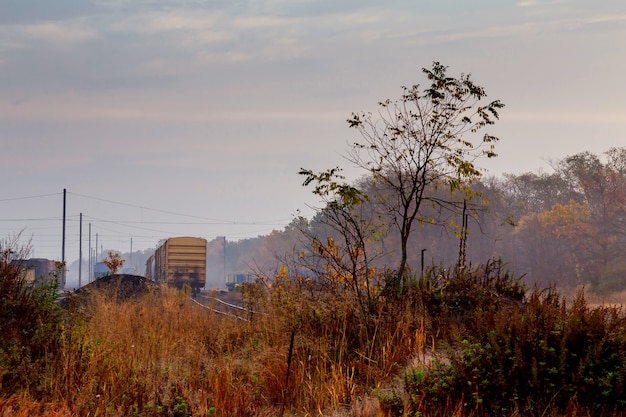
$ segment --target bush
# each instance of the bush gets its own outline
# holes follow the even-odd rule
[[[429,269],[422,278],[415,281],[416,285],[408,293],[406,297],[414,299],[414,303],[423,305],[426,313],[431,319],[433,328],[440,337],[444,339],[450,338],[454,328],[461,326],[461,332],[474,331],[475,312],[490,309],[497,310],[519,305],[523,302],[527,290],[520,278],[516,278],[505,269],[503,263],[499,260],[491,260],[485,264],[472,268],[454,268],[434,267]]]
[[[55,276],[39,285],[28,283],[25,278],[25,272],[21,260],[28,250],[16,249],[15,240],[0,241],[0,393],[9,394],[26,389],[37,391],[41,389],[41,374],[50,364],[58,349],[63,320],[62,310],[56,305],[58,280]]]
[[[447,403],[462,403],[466,411],[473,410],[483,414],[507,414],[518,410],[527,415],[541,415],[550,410],[564,412],[571,406],[593,414],[626,410],[626,320],[621,308],[589,308],[581,293],[569,309],[554,289],[543,290],[534,290],[523,304],[515,308],[499,309],[495,306],[474,310],[472,322],[473,332],[465,332],[465,338],[452,340],[446,360],[437,360],[417,379],[415,371],[408,372],[404,378],[414,408],[427,406],[435,410],[444,410]]]

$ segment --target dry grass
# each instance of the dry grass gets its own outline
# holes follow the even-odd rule
[[[7,398],[0,398],[0,417],[24,417],[37,416],[60,417],[72,417],[75,415],[66,405],[55,403],[45,403],[38,401],[31,400],[27,395],[20,396],[14,395]]]
[[[214,314],[190,301],[183,292],[162,286],[137,299],[120,300],[96,291],[84,307],[74,308],[62,333],[60,352],[41,376],[39,394],[26,392],[0,399],[0,416],[224,416],[277,416],[387,417],[408,415],[415,407],[405,390],[403,376],[405,371],[419,369],[427,371],[432,367],[433,354],[438,356],[439,330],[420,304],[419,298],[383,303],[371,310],[365,321],[355,301],[344,294],[337,298],[318,293],[307,293],[289,283],[269,289],[262,286],[250,287],[241,300],[258,312],[245,315],[246,320]],[[472,416],[480,414],[462,407],[462,401],[445,405],[449,415]],[[569,415],[587,415],[573,408]],[[430,414],[428,409],[420,409],[422,417]]]
[[[255,300],[265,314],[255,314],[250,321],[214,314],[187,299],[184,293],[168,288],[161,288],[135,300],[117,300],[101,293],[92,294],[88,305],[75,310],[63,332],[59,358],[41,378],[43,398],[32,398],[27,394],[4,399],[0,404],[0,415],[157,416],[296,416],[382,416],[375,397],[368,388],[392,377],[397,370],[394,346],[404,338],[408,349],[414,349],[419,336],[413,333],[406,335],[400,325],[389,330],[380,325],[373,330],[378,333],[366,351],[348,346],[360,335],[353,329],[351,306],[343,305],[341,311],[317,311],[317,319],[294,321],[294,311],[285,317],[285,300],[297,302],[295,293],[281,294],[288,298]],[[291,331],[294,342],[290,353]]]
[[[116,302],[107,300],[103,297],[96,298],[88,311],[89,319],[82,325],[73,328],[66,339],[64,364],[51,384],[49,391],[60,393],[64,401],[80,414],[95,413],[101,415],[127,415],[134,412],[139,415],[186,415],[190,413],[208,415],[217,411],[217,415],[234,415],[255,404],[255,369],[249,359],[252,355],[253,325],[230,317],[217,318],[187,301],[182,293],[163,287],[160,292],[149,295],[139,301]]]

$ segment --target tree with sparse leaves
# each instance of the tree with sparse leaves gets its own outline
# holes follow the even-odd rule
[[[480,136],[477,132],[486,126],[494,124],[499,117],[498,111],[505,106],[498,100],[485,102],[486,94],[484,89],[473,82],[470,76],[462,74],[457,78],[448,76],[446,66],[434,61],[432,69],[422,69],[430,85],[423,88],[418,84],[408,87],[402,87],[403,93],[399,99],[380,102],[378,113],[353,113],[347,124],[361,134],[361,140],[353,143],[346,157],[351,162],[368,173],[374,184],[381,184],[378,188],[386,191],[374,196],[382,219],[398,229],[401,249],[401,260],[387,286],[395,287],[399,284],[406,270],[409,238],[417,222],[422,223],[428,220],[421,215],[424,201],[451,210],[458,210],[465,200],[473,196],[468,184],[481,178],[482,172],[475,164],[476,159],[496,157],[495,144],[499,138],[487,133]],[[307,177],[304,184],[316,183],[315,193],[322,196],[339,195],[343,207],[350,210],[350,203],[360,204],[362,199],[358,191],[341,182],[342,177],[338,175],[339,168],[317,174],[304,169],[299,173]],[[456,197],[445,200],[427,193],[443,185],[447,186]],[[336,204],[333,200],[326,203]]]

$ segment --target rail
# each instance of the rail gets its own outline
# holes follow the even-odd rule
[[[210,300],[226,307],[237,311],[242,313],[246,313],[252,315],[259,314],[264,315],[268,314],[264,312],[259,312],[254,310],[248,309],[242,306],[226,302],[216,297],[201,294],[197,296]],[[217,314],[225,315],[226,316],[235,317],[240,320],[249,321],[249,320],[239,315],[217,310],[211,307],[200,302],[194,298],[190,297],[191,301],[201,307],[211,311]]]
[[[191,297],[189,297],[190,300],[199,306],[206,309],[211,311],[213,313],[220,315],[224,315],[230,317],[231,317],[244,321],[249,322],[249,320],[245,318],[238,315],[220,311],[212,308],[209,306],[203,304]],[[227,304],[229,303],[224,303]]]

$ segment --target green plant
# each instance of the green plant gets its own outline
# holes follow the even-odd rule
[[[391,388],[392,389],[378,390],[377,394],[380,410],[386,415],[390,417],[399,417],[403,416],[404,412],[404,401],[402,397],[400,392],[395,389]]]
[[[478,308],[472,315],[463,339],[453,338],[450,342],[446,362],[434,362],[429,369],[422,370],[424,378],[415,378],[416,372],[410,373],[404,378],[414,407],[432,404],[442,407],[445,403],[462,401],[466,411],[475,410],[486,413],[506,414],[518,410],[526,414],[541,414],[549,410],[563,412],[569,408],[576,407],[589,413],[624,411],[626,404],[623,399],[626,394],[626,326],[626,319],[622,310],[614,308],[589,308],[586,304],[583,295],[579,295],[569,308],[554,289],[540,290],[535,289],[522,304],[505,308]]]
[[[0,240],[0,388],[3,393],[14,393],[24,389],[39,392],[44,389],[45,380],[39,377],[45,370],[49,369],[59,351],[59,342],[64,322],[63,310],[57,304],[58,270],[40,284],[29,283],[26,279],[26,272],[23,262],[28,253],[28,249],[17,244],[18,237]]]
[[[192,414],[187,403],[182,397],[178,396],[176,398],[176,403],[173,408],[173,415],[176,417],[187,417],[192,415]]]
[[[527,290],[520,278],[514,276],[506,270],[502,260],[494,259],[484,264],[469,268],[446,268],[442,266],[430,267],[421,278],[413,280],[413,285],[408,288],[405,297],[413,300],[417,304],[423,305],[439,335],[444,339],[449,338],[455,326],[461,326],[464,331],[475,332],[476,311],[487,311],[514,308],[522,303],[525,297]]]

